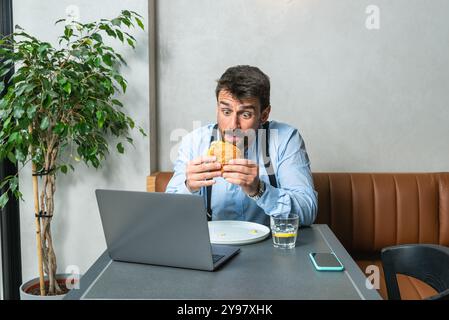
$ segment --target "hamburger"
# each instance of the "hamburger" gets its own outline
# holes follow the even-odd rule
[[[234,159],[241,158],[241,152],[239,148],[238,148],[234,145],[228,142],[222,141],[215,141],[211,143],[211,144],[207,154],[209,156],[216,156],[217,162],[221,163],[221,165],[228,164],[229,160]]]

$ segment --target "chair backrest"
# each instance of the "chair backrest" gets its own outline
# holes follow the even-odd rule
[[[381,249],[388,246],[410,243],[428,243],[449,246],[449,173],[313,173],[315,189],[318,193],[318,213],[316,223],[328,224],[337,237],[351,254],[379,255]],[[173,172],[157,172],[147,178],[147,191],[164,192]]]
[[[449,248],[437,245],[418,244],[416,245],[404,245],[385,248],[381,251],[381,256],[388,296],[389,300],[400,300],[401,298],[396,274],[401,274],[415,278],[424,282],[434,288],[439,293],[427,299],[449,299]]]

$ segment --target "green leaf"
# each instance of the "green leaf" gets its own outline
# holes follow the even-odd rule
[[[51,47],[52,46],[48,43],[44,43],[40,45],[38,49],[38,53],[40,54]]]
[[[105,120],[105,113],[102,111],[97,111],[96,114],[98,126],[100,128],[102,128],[104,124]]]
[[[99,57],[95,57],[93,61],[94,61],[94,63],[95,67],[99,67],[101,64],[101,59]]]
[[[9,128],[10,123],[12,119],[12,118],[10,115],[3,123],[3,129],[5,129]]]
[[[116,19],[111,20],[112,25],[116,26],[120,26],[121,22],[122,21],[118,18],[114,18]]]
[[[105,79],[102,83],[103,87],[107,89],[108,90],[112,89],[111,88],[111,84],[109,80],[110,79]]]
[[[120,101],[116,99],[112,99],[112,101],[111,102],[115,105],[119,105],[117,106],[123,107],[123,105]]]
[[[92,100],[88,100],[86,104],[86,106],[90,109],[94,109],[96,105],[94,101]]]
[[[123,77],[119,75],[115,75],[114,78],[120,85],[122,87],[123,93],[126,93],[127,86],[126,81]]]
[[[22,106],[21,106],[14,108],[14,112],[13,114],[16,119],[20,119],[25,112],[25,111]]]
[[[71,27],[67,26],[66,26],[64,31],[64,35],[68,38],[70,38],[73,34],[73,29]]]
[[[129,11],[132,13],[136,16],[140,17],[141,19],[142,17],[142,16],[136,12],[134,11]]]
[[[128,117],[127,116],[127,120],[129,124],[129,125],[131,128],[132,130],[135,126],[135,124],[132,118]]]
[[[64,77],[59,77],[58,75],[58,84],[62,86],[66,83],[67,83],[67,81],[68,79]]]
[[[0,93],[4,90],[5,86],[3,81],[0,81]]]
[[[0,78],[5,76],[10,70],[10,68],[7,68],[0,71]]]
[[[59,135],[62,135],[60,134],[64,133],[66,126],[64,123],[60,122],[58,123],[57,123],[53,130],[53,132]]]
[[[117,145],[117,149],[119,153],[123,154],[124,152],[124,148],[122,144],[123,143],[118,143]]]
[[[6,205],[9,199],[8,194],[6,191],[5,193],[3,193],[0,197],[0,208],[2,208],[3,209]]]
[[[117,37],[119,38],[122,43],[124,41],[124,37],[123,34],[120,30],[116,30]]]
[[[37,105],[35,105],[31,106],[31,107],[27,109],[27,115],[29,119],[32,119],[34,116],[38,107]]]
[[[11,163],[16,163],[17,161],[14,154],[12,152],[8,152],[7,157]]]
[[[45,116],[42,121],[40,125],[40,129],[42,130],[46,130],[49,126],[49,120],[47,116]]]
[[[135,48],[135,47],[134,43],[131,39],[127,38],[127,41],[130,46],[134,48]]]
[[[98,42],[102,43],[101,42],[103,41],[101,35],[97,33],[93,33],[95,34],[92,34],[92,38]]]
[[[91,149],[89,153],[90,156],[96,155],[98,152],[98,147],[96,146],[92,148]]]
[[[124,60],[122,56],[118,53],[116,53],[116,57],[119,58],[120,61],[125,65],[127,65],[126,61]]]
[[[109,66],[112,66],[113,62],[112,64],[112,56],[110,54],[106,54],[102,56],[102,59],[105,64]]]
[[[144,30],[144,25],[143,23],[139,18],[135,17],[135,19],[137,23],[142,30]]]
[[[18,88],[15,94],[18,97],[22,95],[25,90],[29,87],[31,86],[28,84],[21,84]]]
[[[44,108],[47,108],[50,104],[52,100],[52,97],[51,96],[47,94],[44,100],[43,105]]]
[[[23,195],[19,190],[15,190],[13,193],[16,198],[19,199],[23,200]]]
[[[147,136],[147,135],[143,128],[139,127],[139,130],[141,134],[145,137]]]
[[[25,156],[21,150],[20,149],[16,149],[15,152],[15,156],[18,161],[23,162],[25,160]]]
[[[108,35],[112,37],[116,38],[116,34],[109,26],[105,25],[104,25],[99,28],[105,30]]]
[[[62,165],[60,169],[61,169],[61,173],[62,172],[65,174],[67,174],[68,169],[66,165]]]
[[[79,58],[81,55],[81,50],[75,49],[76,50],[72,50],[71,54],[76,57]]]
[[[130,11],[126,10],[122,10],[122,12],[121,12],[123,16],[130,18],[131,16],[131,15]]]
[[[132,26],[131,25],[131,23],[130,19],[126,18],[122,18],[122,22],[128,27]]]
[[[72,83],[68,82],[63,85],[63,89],[66,93],[70,94],[71,92],[71,84]]]
[[[6,178],[0,183],[0,189],[3,189],[5,185],[9,183],[10,179]]]
[[[53,98],[59,98],[59,97],[58,93],[54,92],[56,91],[50,90],[46,92],[49,93],[47,94]]]
[[[16,131],[12,133],[11,134],[8,139],[8,142],[15,144],[17,139],[18,139],[19,136],[19,132]]]
[[[0,112],[1,111],[5,112],[0,116],[2,119],[7,113],[5,109],[7,106],[9,102],[10,101],[6,101],[8,100],[2,98],[1,100],[0,98],[0,110],[1,108]]]

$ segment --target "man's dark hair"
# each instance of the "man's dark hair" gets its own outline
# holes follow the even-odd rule
[[[239,100],[250,98],[258,98],[261,106],[261,112],[270,105],[270,82],[269,77],[262,72],[259,68],[246,65],[240,65],[228,68],[217,82],[217,86],[215,91],[217,99],[220,91],[222,90],[226,90]]]

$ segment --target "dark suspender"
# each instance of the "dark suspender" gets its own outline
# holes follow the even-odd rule
[[[212,218],[211,201],[212,187],[213,186],[208,186],[206,187],[207,207],[207,219],[209,220],[213,219]],[[218,124],[215,124],[213,128],[209,146],[210,146],[215,139],[215,137],[217,134],[217,132]]]
[[[263,124],[262,128],[265,129],[266,135],[265,153],[267,161],[264,160],[264,165],[266,169],[270,167],[271,163],[269,149],[269,122],[267,121]],[[207,206],[207,215],[208,221],[212,219],[211,199],[212,191],[212,186],[208,186],[204,189],[206,190]],[[273,187],[277,188],[277,183],[276,179],[275,174],[270,174],[268,175],[270,183]],[[210,140],[210,145],[214,141],[217,134],[218,124],[215,124],[213,128],[212,133]],[[259,135],[256,133],[256,141]]]
[[[267,162],[264,158],[264,165],[267,170],[271,165],[271,162],[269,150],[269,140],[270,136],[269,131],[269,122],[267,121],[263,124],[262,128],[265,129],[266,135],[265,153],[267,158]],[[274,173],[272,174],[268,174],[269,180],[271,185],[276,188],[278,187],[277,184],[276,178]],[[258,137],[258,136],[259,135],[255,136]]]

